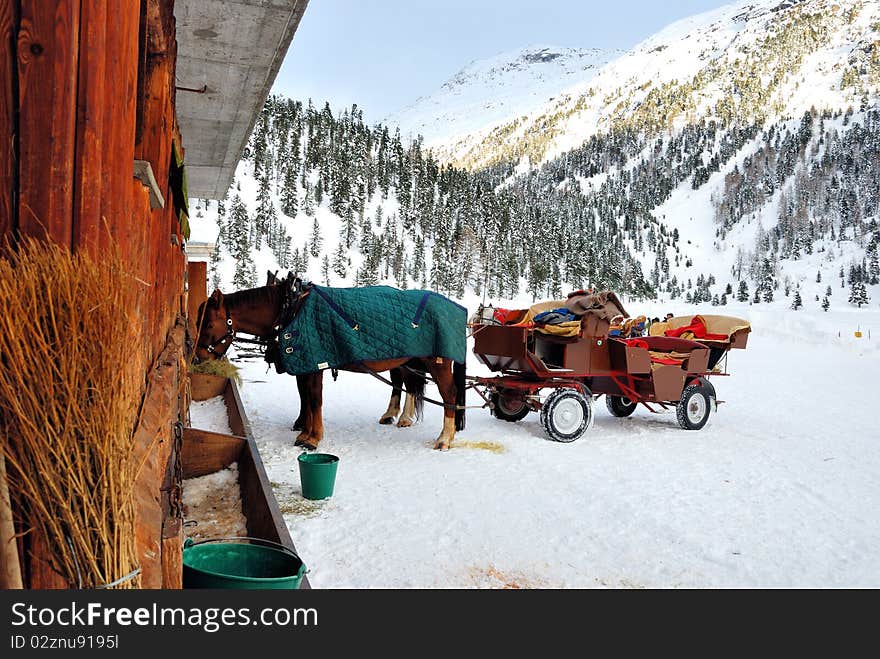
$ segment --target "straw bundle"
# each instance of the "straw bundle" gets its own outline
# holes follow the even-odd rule
[[[98,262],[83,254],[74,255],[59,246],[27,240],[8,259],[0,259],[0,437],[19,520],[25,532],[36,530],[49,547],[51,564],[74,587],[93,588],[114,582],[137,569],[133,488],[137,466],[132,459],[132,443],[146,363],[143,342],[136,337],[140,324],[134,318],[138,294],[136,282],[124,272],[119,257],[107,254]],[[138,587],[138,578],[126,580],[120,587]]]

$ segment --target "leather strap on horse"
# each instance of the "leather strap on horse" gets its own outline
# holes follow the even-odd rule
[[[441,401],[437,401],[433,399],[423,396],[422,399],[426,402],[449,409],[455,410],[478,409],[482,409],[483,406],[461,406],[454,404],[447,404]],[[409,393],[405,388],[394,385],[394,383],[378,374],[377,372],[371,369],[364,364],[360,365],[366,372],[382,382],[392,387],[395,391]],[[413,372],[417,372],[411,369],[407,369]]]

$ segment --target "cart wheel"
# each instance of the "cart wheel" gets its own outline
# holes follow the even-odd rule
[[[680,426],[686,430],[700,430],[707,424],[711,411],[711,395],[708,389],[695,383],[686,387],[677,406],[677,418]]]
[[[613,416],[621,418],[627,417],[633,414],[636,409],[638,404],[625,397],[605,395],[606,405],[609,411]]]
[[[490,397],[493,406],[491,411],[494,416],[499,419],[510,422],[515,422],[520,420],[527,416],[530,411],[530,408],[526,401],[522,398],[511,397],[504,395],[500,392],[494,392]]]
[[[558,442],[568,443],[579,439],[592,424],[593,416],[592,399],[573,389],[557,389],[548,396],[541,409],[541,423],[550,438]]]

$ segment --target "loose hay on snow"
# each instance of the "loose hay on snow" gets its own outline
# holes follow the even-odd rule
[[[506,449],[503,445],[497,442],[489,441],[478,441],[456,440],[453,445],[454,448],[467,448],[492,452],[498,454],[504,453]]]

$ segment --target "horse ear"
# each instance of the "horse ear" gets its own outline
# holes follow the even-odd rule
[[[222,303],[223,299],[223,294],[219,289],[215,289],[211,296],[211,299],[214,304],[219,307]]]

